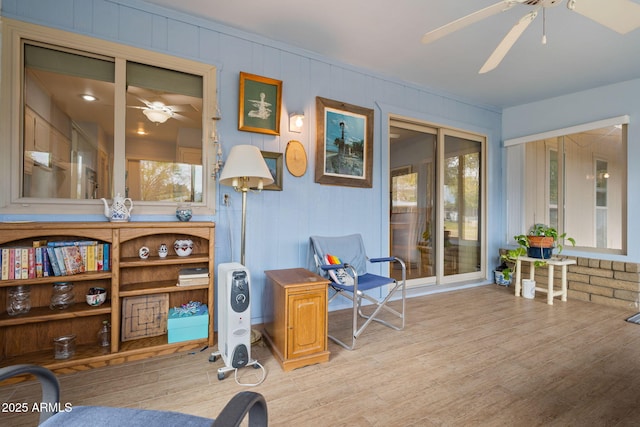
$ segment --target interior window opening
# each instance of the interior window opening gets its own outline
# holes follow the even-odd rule
[[[111,199],[119,195],[137,200],[136,213],[153,215],[184,202],[192,203],[194,215],[210,215],[216,211],[214,165],[207,164],[207,157],[219,152],[216,128],[216,72],[212,65],[48,28],[33,29],[34,25],[18,22],[2,26],[7,48],[3,52],[3,61],[8,61],[7,86],[16,88],[3,97],[5,119],[9,125],[4,134],[16,148],[11,150],[11,167],[4,173],[11,190],[6,195],[6,212],[24,213],[27,206],[30,214],[68,214],[72,205],[76,214],[97,213],[95,199]]]
[[[23,160],[22,197],[51,198],[89,199],[109,196],[111,187],[110,179],[111,169],[109,163],[100,168],[101,159],[113,157],[114,88],[115,70],[113,59],[96,57],[65,49],[26,42],[23,44],[24,52]]]
[[[528,227],[538,223],[548,224],[556,228],[560,234],[565,233],[574,238],[578,249],[615,253],[624,253],[626,249],[626,231],[627,125],[623,119],[613,119],[601,126],[585,126],[572,132],[560,133],[544,138],[527,141],[522,145],[505,142],[509,149],[520,147],[524,150],[524,162],[522,171],[517,171],[524,179],[521,193],[523,221],[519,221],[519,228],[510,226],[511,235],[516,235],[528,231]],[[508,193],[514,196],[514,188]],[[512,182],[518,182],[514,175]]]

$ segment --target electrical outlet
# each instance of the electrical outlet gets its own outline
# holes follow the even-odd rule
[[[223,203],[225,206],[229,206],[230,202],[230,198],[229,194],[226,194],[226,192],[223,196]]]

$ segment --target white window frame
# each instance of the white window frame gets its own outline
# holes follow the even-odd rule
[[[569,127],[505,140],[503,144],[506,149],[506,158],[507,170],[506,175],[507,199],[506,203],[507,209],[507,232],[505,236],[505,242],[508,246],[513,244],[513,236],[527,231],[532,224],[525,224],[524,202],[523,193],[524,195],[525,178],[523,174],[525,158],[525,145],[528,143],[580,133],[596,129],[618,125],[628,125],[630,121],[630,115],[623,115]],[[623,214],[621,240],[622,249],[610,249],[580,246],[578,239],[576,249],[581,252],[597,254],[604,254],[627,255],[628,248],[627,243],[627,235],[628,231],[626,209],[627,204],[626,200],[629,196],[627,189],[628,170],[621,182],[621,191],[625,198],[622,204]],[[559,232],[563,231],[561,224],[564,224],[564,209],[559,205],[558,212]],[[628,140],[625,134],[624,141],[624,150],[628,153]],[[565,251],[573,251],[573,248],[565,246]],[[564,200],[563,196],[559,193],[559,200]],[[564,183],[559,190],[564,192]],[[563,176],[562,170],[559,170],[559,175]],[[560,165],[564,164],[559,157]],[[577,236],[571,236],[577,239]]]
[[[212,176],[212,162],[208,160],[216,157],[209,136],[215,134],[214,112],[217,101],[216,67],[211,65],[77,34],[4,18],[0,23],[2,27],[2,62],[0,70],[0,146],[2,153],[0,157],[0,179],[10,191],[0,191],[0,214],[36,215],[41,214],[97,214],[103,212],[103,205],[100,200],[56,199],[28,198],[22,197],[22,173],[23,157],[21,141],[23,115],[22,111],[23,63],[22,40],[30,40],[106,56],[114,58],[116,71],[114,135],[113,194],[125,194],[125,119],[126,111],[125,88],[125,67],[127,60],[202,76],[203,82],[202,146],[204,202],[193,204],[194,215],[214,215],[216,205],[216,183]],[[139,215],[166,214],[176,207],[176,202],[146,201],[136,201],[135,213]]]

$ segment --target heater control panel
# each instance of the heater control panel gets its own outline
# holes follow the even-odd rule
[[[248,280],[246,271],[235,271],[232,275],[232,283],[230,295],[230,302],[232,310],[238,313],[241,313],[247,310],[250,301]]]

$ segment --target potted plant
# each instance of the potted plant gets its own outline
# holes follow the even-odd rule
[[[543,261],[552,257],[554,249],[556,250],[555,256],[560,254],[564,247],[564,240],[568,241],[575,247],[575,239],[567,236],[566,232],[561,234],[553,227],[542,224],[534,224],[527,234],[520,234],[513,237],[518,246],[514,249],[507,250],[500,258],[508,267],[501,270],[506,280],[509,280],[513,266],[518,257],[527,256],[541,259],[533,264],[537,267],[543,266],[547,262]]]

